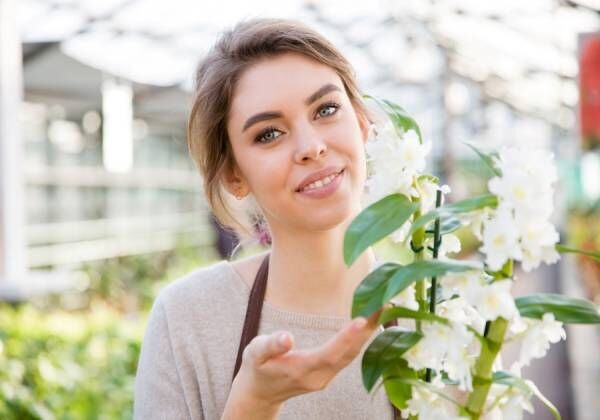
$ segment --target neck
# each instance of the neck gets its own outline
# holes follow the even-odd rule
[[[284,235],[273,232],[269,269],[269,279],[265,300],[278,307],[289,311],[350,318],[352,301],[354,291],[375,264],[375,255],[370,247],[348,268],[343,258],[343,241],[345,231],[351,220],[327,231],[297,233]]]

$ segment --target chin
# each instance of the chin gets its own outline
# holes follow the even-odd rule
[[[354,206],[352,206],[350,201],[340,202],[336,205],[332,205],[325,208],[324,207],[299,214],[297,220],[302,220],[302,224],[306,227],[307,230],[316,231],[324,231],[334,229],[340,226],[347,226],[357,214]]]

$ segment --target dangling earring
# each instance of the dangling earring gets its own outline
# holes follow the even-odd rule
[[[244,198],[246,196],[242,193],[242,189],[238,189],[234,194],[237,200],[240,200]]]
[[[371,123],[368,128],[367,142],[368,142],[376,138],[377,134],[377,128],[376,124],[372,123]]]

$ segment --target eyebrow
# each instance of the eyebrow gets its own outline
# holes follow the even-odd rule
[[[263,121],[273,119],[280,118],[284,115],[278,111],[266,111],[254,115],[247,120],[244,125],[242,131],[243,132],[256,123]],[[333,91],[342,91],[339,87],[331,83],[327,83],[329,84],[324,85],[306,99],[304,103],[308,106],[323,96]]]

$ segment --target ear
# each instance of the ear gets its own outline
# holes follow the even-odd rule
[[[363,143],[366,143],[368,139],[369,133],[370,122],[367,116],[362,110],[358,109],[356,112],[357,117],[359,125],[361,132]]]
[[[225,171],[223,178],[223,183],[228,192],[233,195],[237,197],[242,197],[248,195],[249,189],[247,183],[243,175],[235,162]]]

